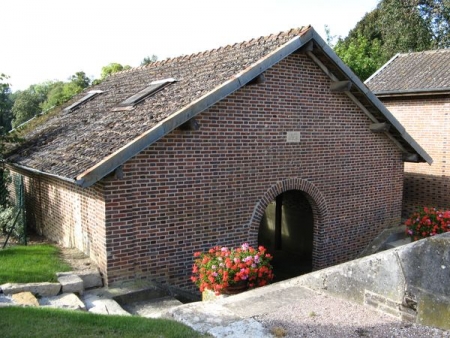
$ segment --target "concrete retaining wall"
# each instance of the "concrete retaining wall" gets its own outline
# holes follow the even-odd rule
[[[354,301],[358,303],[373,307],[380,311],[393,315],[404,320],[445,329],[450,329],[450,232],[441,235],[411,243],[398,248],[385,251],[356,260],[301,276],[289,282],[310,288],[318,291]]]

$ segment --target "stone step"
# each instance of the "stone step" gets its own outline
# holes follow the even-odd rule
[[[26,292],[23,292],[12,294],[11,298],[14,303],[15,304],[19,305],[28,306],[38,307],[39,303],[37,299],[31,292],[27,291],[24,291]]]
[[[72,293],[64,293],[59,295],[51,297],[44,297],[39,300],[39,305],[42,307],[47,307],[67,309],[73,310],[77,310],[86,311],[86,307],[85,305],[76,294]]]
[[[61,283],[51,283],[45,282],[43,283],[8,283],[0,285],[0,289],[2,290],[4,295],[11,295],[17,293],[28,291],[36,296],[43,297],[56,296],[61,290]]]
[[[130,316],[130,314],[121,307],[116,301],[112,299],[107,297],[105,298],[98,295],[94,293],[86,293],[82,298],[87,310],[92,313],[110,315],[115,315]]]
[[[89,269],[91,270],[86,270],[63,272],[59,272],[56,274],[58,278],[59,277],[70,275],[77,275],[83,282],[83,286],[85,290],[88,289],[102,287],[103,283],[102,278],[100,272],[96,269]]]
[[[149,318],[158,318],[165,317],[167,312],[172,309],[184,304],[182,302],[170,296],[165,297],[138,301],[122,305],[125,310],[134,315]]]
[[[64,274],[66,275],[61,275],[57,277],[58,281],[61,285],[62,289],[62,293],[76,293],[80,295],[82,295],[84,291],[84,288],[83,281],[78,275],[74,274]]]

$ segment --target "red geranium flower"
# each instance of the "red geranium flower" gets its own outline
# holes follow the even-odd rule
[[[270,254],[266,254],[266,250],[263,246],[259,246],[257,250],[245,243],[235,249],[229,249],[226,247],[214,247],[203,253],[199,252],[194,253],[194,262],[191,279],[199,288],[200,293],[207,289],[211,290],[218,294],[222,293],[224,288],[245,281],[250,288],[266,285],[273,279],[272,267],[270,264],[272,257]]]

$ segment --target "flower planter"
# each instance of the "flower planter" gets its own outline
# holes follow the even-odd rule
[[[406,234],[412,238],[412,241],[414,241],[450,231],[450,210],[439,210],[435,208],[422,207],[412,214],[409,219],[407,219],[405,223],[406,227]]]
[[[214,291],[207,289],[202,292],[202,301],[209,301],[216,300],[224,298],[244,292],[248,290],[248,285],[245,281],[240,281],[237,285],[227,286],[229,287],[223,289],[221,293],[222,294],[216,295]]]
[[[240,293],[245,291],[248,289],[248,285],[247,281],[240,281],[235,284],[227,287],[222,290],[222,294],[228,295],[232,295]]]
[[[206,252],[195,252],[191,279],[199,288],[202,293],[202,300],[216,299],[213,291],[202,292],[206,290],[219,290],[222,295],[231,295],[239,293],[251,288],[263,286],[269,283],[273,278],[272,267],[270,264],[271,256],[262,245],[255,249],[245,243],[240,247],[233,249],[217,246],[210,249]]]

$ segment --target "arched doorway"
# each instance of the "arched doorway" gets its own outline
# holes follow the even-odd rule
[[[313,236],[314,223],[313,210],[305,193],[299,190],[288,190],[278,195],[267,207],[261,220],[258,233],[258,243],[265,246],[274,256],[272,263],[276,280],[274,281],[279,281],[301,275],[312,271]]]

